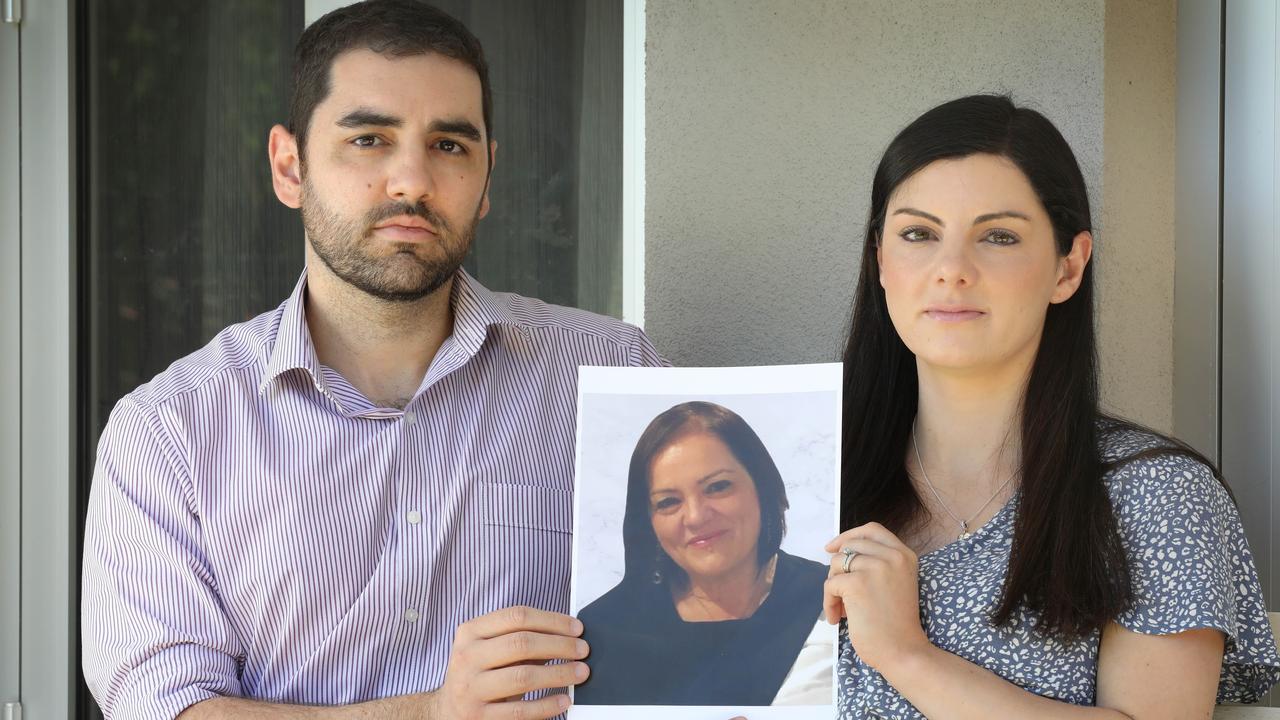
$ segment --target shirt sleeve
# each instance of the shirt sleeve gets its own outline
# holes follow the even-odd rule
[[[240,695],[239,669],[243,655],[235,633],[220,603],[215,580],[202,546],[201,530],[185,461],[155,411],[126,396],[115,408],[100,439],[86,521],[82,576],[82,606],[83,668],[87,683],[107,718],[173,718],[191,705],[218,695]]]
[[[660,355],[644,331],[638,328],[633,328],[635,336],[629,347],[628,356],[628,367],[670,367],[671,363]]]
[[[1133,461],[1120,469],[1113,503],[1128,556],[1135,595],[1133,607],[1116,619],[1118,624],[1134,632],[1163,635],[1201,628],[1219,629],[1227,637],[1217,702],[1254,702],[1280,678],[1280,663],[1253,559],[1236,506],[1225,489],[1206,466],[1184,456],[1172,454]]]

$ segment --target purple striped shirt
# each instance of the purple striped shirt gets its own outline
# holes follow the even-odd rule
[[[404,411],[375,406],[339,375],[317,361],[304,317],[305,276],[280,308],[220,332],[205,348],[179,361],[117,403],[100,441],[85,533],[82,609],[84,674],[107,717],[172,718],[194,703],[220,694],[310,704],[342,704],[433,689],[442,684],[454,631],[459,623],[517,603],[566,613],[569,586],[577,369],[580,365],[646,366],[664,364],[641,330],[609,318],[488,290],[460,271],[451,297],[456,323]]]

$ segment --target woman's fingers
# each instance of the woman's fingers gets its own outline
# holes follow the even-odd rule
[[[829,577],[851,571],[856,567],[860,557],[879,558],[884,558],[891,549],[880,543],[866,539],[854,538],[842,543],[832,555],[829,566]]]
[[[906,547],[896,535],[878,523],[872,522],[847,530],[834,538],[825,545],[826,552],[834,553],[839,551],[841,547],[855,540],[868,540],[892,547]]]

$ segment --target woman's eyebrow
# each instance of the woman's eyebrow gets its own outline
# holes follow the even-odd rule
[[[938,217],[926,212],[916,209],[908,207],[904,207],[894,211],[893,215],[906,214],[921,217],[930,221],[940,226],[945,227],[945,223]]]
[[[732,468],[720,468],[704,476],[697,481],[699,485],[705,484],[720,475],[728,473],[732,473]]]
[[[1011,210],[1006,210],[998,212],[985,214],[976,217],[973,222],[973,225],[977,225],[995,220],[1007,218],[1015,218],[1030,222],[1030,218],[1026,214]]]

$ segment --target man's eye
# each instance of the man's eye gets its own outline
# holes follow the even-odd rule
[[[374,147],[381,144],[381,139],[374,135],[365,135],[354,138],[351,142],[355,146],[365,148]]]
[[[910,227],[905,229],[900,233],[900,237],[909,242],[923,242],[932,239],[933,235],[932,231],[926,228],[916,227]]]
[[[1001,246],[1017,244],[1020,240],[1016,235],[1008,231],[1002,230],[993,230],[984,237],[984,240],[992,244]]]
[[[441,140],[436,145],[443,151],[450,154],[460,154],[466,151],[463,145],[451,140]]]

